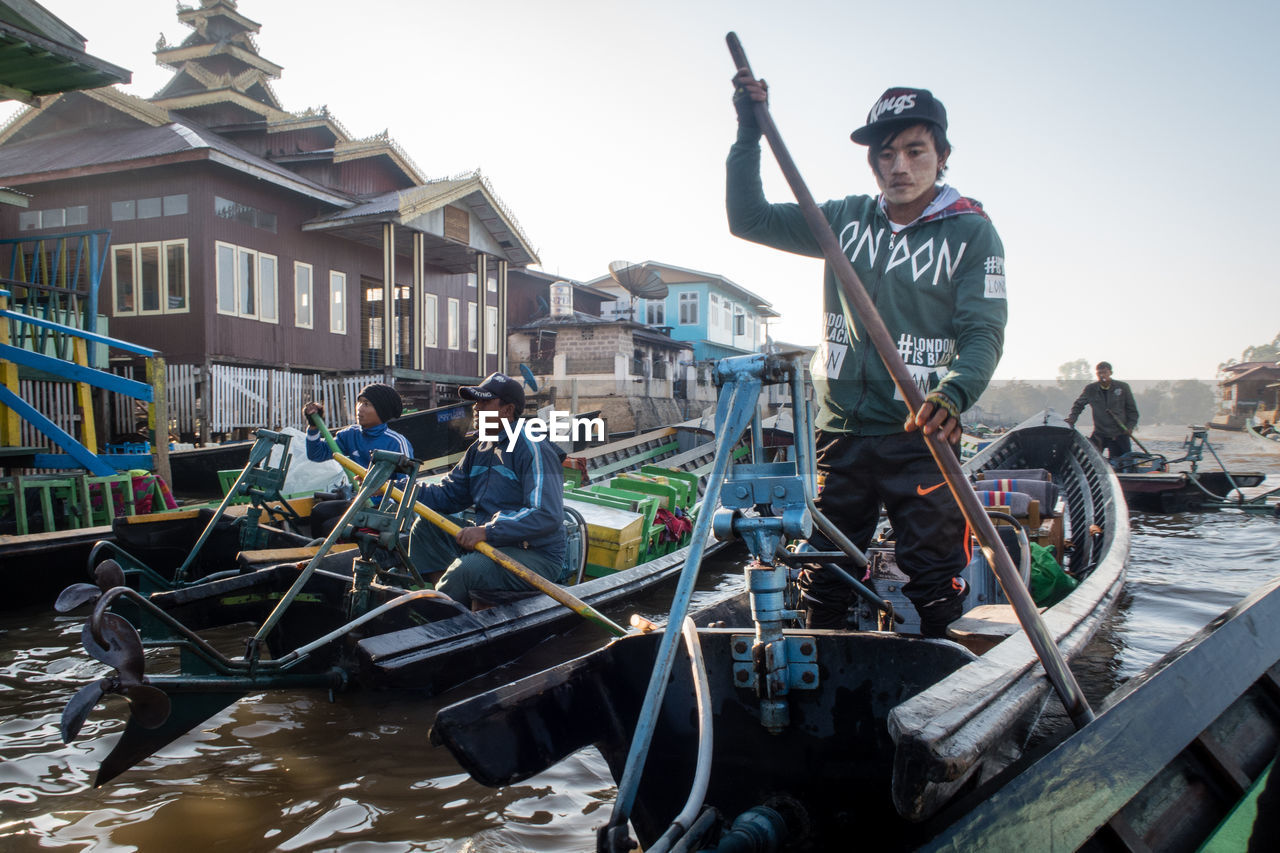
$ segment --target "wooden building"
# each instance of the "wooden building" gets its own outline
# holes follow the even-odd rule
[[[207,378],[218,364],[292,373],[359,373],[385,376],[423,406],[494,370],[507,369],[505,349],[508,272],[539,261],[530,242],[481,173],[429,180],[386,133],[357,140],[325,109],[286,112],[271,88],[283,69],[260,55],[254,38],[260,26],[240,13],[236,0],[200,0],[195,7],[179,6],[178,18],[192,33],[179,44],[158,43],[155,56],[174,76],[155,96],[144,100],[111,88],[60,95],[17,116],[0,134],[0,183],[31,196],[28,210],[0,210],[0,235],[35,240],[65,233],[110,230],[110,247],[97,304],[113,336],[160,350],[171,365],[195,365]]]

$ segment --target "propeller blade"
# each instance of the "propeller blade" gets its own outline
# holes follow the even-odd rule
[[[77,737],[88,715],[101,699],[110,683],[110,679],[100,679],[84,686],[75,694],[64,709],[61,719],[60,728],[61,736],[64,743],[69,743]]]
[[[55,611],[59,613],[70,613],[86,603],[96,601],[101,595],[103,591],[97,585],[85,583],[76,583],[64,589],[59,595],[54,605]]]
[[[171,702],[169,697],[162,689],[146,684],[126,686],[124,692],[131,706],[132,719],[145,728],[156,729],[165,723],[171,713]]]
[[[82,633],[82,644],[91,657],[116,669],[126,684],[137,684],[142,682],[144,663],[144,653],[140,638],[131,624],[118,614],[108,612],[101,615],[100,630],[106,645],[102,645],[94,638],[90,623],[86,623]]]
[[[94,571],[94,577],[98,586],[102,591],[106,591],[117,586],[122,586],[126,584],[124,571],[117,561],[113,559],[107,559],[97,565]]]

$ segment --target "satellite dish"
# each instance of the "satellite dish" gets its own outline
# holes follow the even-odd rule
[[[663,299],[669,291],[658,270],[646,264],[635,264],[625,261],[612,261],[608,266],[610,277],[635,297],[646,299]]]
[[[521,363],[519,368],[526,384],[532,392],[537,393],[538,389],[538,385],[534,374],[527,364]]]

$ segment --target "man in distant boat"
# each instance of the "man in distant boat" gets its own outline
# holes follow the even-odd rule
[[[1139,414],[1133,394],[1127,383],[1113,379],[1111,363],[1102,360],[1096,366],[1097,381],[1087,385],[1075,401],[1066,420],[1067,424],[1073,427],[1086,404],[1090,406],[1094,428],[1089,440],[1101,451],[1108,453],[1110,459],[1114,460],[1131,452],[1130,435],[1138,424]]]
[[[399,417],[403,411],[403,400],[393,386],[381,383],[372,383],[364,388],[357,397],[356,423],[334,433],[334,439],[343,454],[365,468],[371,467],[373,450],[386,450],[412,457],[414,453],[411,444],[404,436],[388,427],[387,422]],[[318,501],[313,507],[311,515],[311,536],[318,538],[327,537],[350,503],[346,498]],[[313,401],[304,406],[303,415],[308,424],[306,439],[306,448],[308,459],[315,462],[323,462],[333,458],[333,452],[316,428],[310,424],[310,415],[315,414],[324,415],[323,405]]]
[[[820,406],[817,422],[818,508],[860,548],[868,547],[883,504],[895,531],[897,564],[910,578],[903,590],[920,615],[923,635],[940,638],[962,611],[967,589],[960,575],[968,560],[965,521],[920,433],[938,432],[954,447],[961,436],[960,414],[978,400],[1001,356],[1007,312],[1002,242],[980,204],[941,182],[951,152],[945,107],[926,89],[892,88],[875,101],[864,126],[851,133],[854,142],[868,147],[867,159],[880,192],[877,196],[853,195],[823,203],[822,210],[888,328],[926,399],[913,417],[869,340],[864,325],[844,300],[840,285],[829,264],[824,277],[824,336],[810,366]],[[796,204],[769,204],[760,179],[760,136],[751,102],[767,102],[767,85],[744,68],[734,77],[738,132],[728,158],[727,207],[730,229],[736,236],[798,254],[821,257],[822,253]],[[805,568],[800,583],[810,628],[845,628],[853,590],[819,566]],[[812,543],[822,551],[835,548],[817,534]]]
[[[531,587],[474,548],[483,541],[547,579],[559,582],[564,569],[566,538],[563,523],[563,467],[556,448],[549,440],[535,440],[519,427],[526,399],[519,381],[495,372],[476,386],[462,387],[460,396],[475,401],[474,415],[481,430],[486,417],[505,424],[492,423],[492,433],[501,437],[498,441],[476,441],[443,480],[419,491],[418,502],[440,513],[452,515],[474,507],[476,524],[463,526],[454,538],[423,518],[414,521],[408,557],[425,577],[439,577],[436,588],[465,606],[472,606],[472,592],[482,590],[523,591]]]

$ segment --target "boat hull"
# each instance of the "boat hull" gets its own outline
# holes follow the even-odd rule
[[[892,821],[890,786],[894,745],[885,724],[890,708],[975,658],[955,643],[896,635],[826,631],[791,633],[814,643],[819,674],[812,690],[793,690],[789,701],[790,727],[774,735],[761,724],[761,704],[752,687],[742,688],[733,679],[734,642],[745,636],[733,629],[701,628],[698,636],[709,676],[715,724],[712,761],[714,768],[705,802],[731,817],[767,801],[819,838],[848,838],[869,821]],[[442,710],[432,735],[447,745],[476,744],[483,754],[462,751],[464,768],[485,785],[500,786],[524,780],[582,747],[597,745],[616,779],[621,776],[661,635],[626,636],[600,652],[546,671],[523,682],[519,691],[488,694],[471,707]],[[682,649],[675,664],[631,820],[642,844],[648,846],[661,834],[683,805],[694,774],[698,737],[696,700],[687,653]],[[899,822],[893,833],[901,840],[918,837],[915,829]]]
[[[1098,718],[986,797],[924,848],[929,851],[1030,850],[1044,847],[1044,816],[1052,815],[1054,849],[1113,849],[1101,837],[1119,832],[1133,840],[1121,849],[1197,851],[1276,755],[1280,740],[1280,578],[1269,582],[1106,699]],[[1271,785],[1280,785],[1277,768],[1273,767]]]
[[[794,732],[768,735],[759,723],[758,700],[732,683],[719,646],[734,632],[698,631],[716,660],[707,665],[713,681],[716,759],[712,766],[712,800],[729,818],[761,800],[766,789],[784,790],[810,814],[818,849],[837,849],[850,840],[843,820],[853,814],[902,829],[890,835],[908,847],[923,825],[964,792],[1013,762],[1051,687],[1029,643],[1021,633],[1004,640],[979,657],[956,643],[910,636],[862,633],[792,632],[818,643],[818,685],[822,698],[797,688],[789,693]],[[477,780],[496,786],[527,778],[589,742],[597,744],[619,774],[639,704],[648,669],[642,657],[623,666],[627,637],[588,657],[441,710],[432,737],[446,745]],[[1066,557],[1085,579],[1070,595],[1043,613],[1046,626],[1068,660],[1081,652],[1115,606],[1121,591],[1129,546],[1128,515],[1115,475],[1091,443],[1055,417],[1015,429],[972,459],[968,470],[1047,467],[1063,491],[1073,544]],[[685,748],[693,718],[687,685],[661,711],[677,742],[655,741],[632,816],[645,844],[652,841],[678,811],[688,789],[694,750]],[[735,602],[696,616],[699,625],[731,621],[742,613]],[[506,752],[491,745],[503,730],[513,732]],[[772,746],[793,738],[792,751]],[[677,680],[689,678],[676,665]],[[641,674],[623,673],[634,665]]]
[[[1117,476],[1129,507],[1134,510],[1146,512],[1180,512],[1210,507],[1218,500],[1226,497],[1233,489],[1232,483],[1241,488],[1256,486],[1264,482],[1265,474],[1257,472],[1228,472],[1218,471],[1196,472],[1195,476],[1200,488],[1193,482],[1189,472],[1121,473]]]

